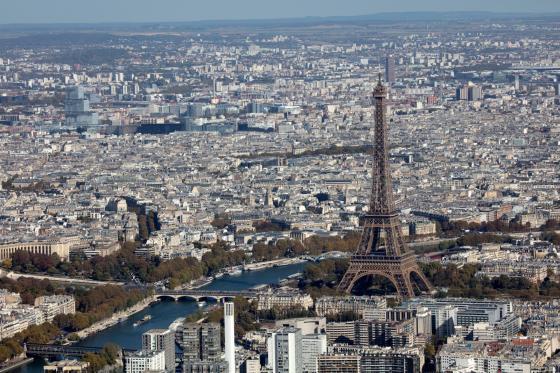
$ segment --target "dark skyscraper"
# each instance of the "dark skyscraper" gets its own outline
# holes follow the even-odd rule
[[[221,357],[222,353],[221,344],[221,329],[219,324],[215,323],[185,323],[183,326],[183,355],[184,359],[183,372],[188,373],[200,373],[205,372],[226,373],[228,365]]]
[[[386,82],[390,83],[394,83],[395,81],[395,58],[389,55],[385,57],[385,78]]]
[[[470,81],[468,84],[457,88],[456,91],[456,100],[477,101],[483,99],[482,88],[473,84]]]
[[[205,323],[201,324],[195,323],[185,323],[183,327],[183,344],[184,356],[186,360],[214,361],[219,360],[221,353],[221,346],[220,325],[215,323]]]

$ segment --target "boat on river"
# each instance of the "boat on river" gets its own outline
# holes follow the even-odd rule
[[[238,276],[242,274],[243,272],[244,271],[240,268],[234,268],[229,270],[228,269],[227,275],[230,276]]]
[[[151,320],[152,316],[148,314],[141,319],[133,323],[133,326],[136,327],[145,323]]]

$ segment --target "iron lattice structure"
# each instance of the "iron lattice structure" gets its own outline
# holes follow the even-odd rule
[[[431,291],[432,287],[420,269],[413,254],[407,250],[407,246],[403,238],[392,192],[392,180],[389,165],[388,134],[388,127],[386,119],[387,103],[387,89],[380,80],[373,93],[375,109],[374,148],[372,178],[372,188],[369,213],[362,217],[363,230],[357,250],[351,259],[349,267],[337,289],[350,293],[356,281],[365,276],[378,275],[387,278],[394,286],[399,296],[403,298],[408,298],[414,296],[412,276],[416,276],[424,291]]]

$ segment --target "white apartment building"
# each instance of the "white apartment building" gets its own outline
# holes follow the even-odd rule
[[[472,342],[456,343],[444,345],[438,353],[436,359],[438,372],[448,372],[471,371],[489,373],[493,372],[512,373],[530,373],[543,366],[551,355],[550,340],[544,339],[539,341],[527,338],[514,340],[506,343],[492,342]]]
[[[281,308],[301,307],[305,309],[311,308],[313,305],[313,300],[310,295],[291,292],[281,292],[275,293],[262,294],[258,296],[258,310],[266,310],[274,308],[274,307]]]
[[[302,367],[303,363],[302,348],[302,339],[301,330],[291,327],[285,327],[280,329],[271,335],[267,343],[268,347],[268,352],[269,366],[271,369],[272,373],[303,373]]]
[[[73,314],[76,312],[75,305],[75,300],[73,296],[65,295],[55,295],[51,296],[40,296],[35,299],[35,307],[37,307],[42,311],[47,322],[51,322],[57,315],[62,314]]]
[[[125,373],[143,373],[147,371],[154,372],[165,373],[165,351],[150,351],[142,350],[140,351],[133,352],[125,355]]]
[[[146,351],[163,351],[165,355],[165,367],[168,372],[172,372],[175,371],[175,333],[168,329],[152,329],[142,334],[142,349]]]
[[[318,356],[327,352],[327,338],[326,334],[312,334],[308,335],[302,335],[302,369],[303,373],[316,373],[318,370],[318,362],[317,360]]]

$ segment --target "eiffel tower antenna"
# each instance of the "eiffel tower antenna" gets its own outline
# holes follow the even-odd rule
[[[383,85],[379,74],[378,83],[374,90],[373,94],[375,109],[374,147],[372,174],[372,186],[369,213],[362,217],[363,230],[357,250],[351,259],[349,267],[337,288],[342,291],[350,292],[358,280],[365,276],[378,275],[386,278],[393,284],[398,294],[402,299],[415,296],[412,284],[412,275],[416,276],[423,290],[432,291],[431,285],[420,269],[413,254],[409,252],[403,238],[393,196],[391,173],[389,166],[388,139],[388,127],[386,119],[387,103],[387,88]]]

